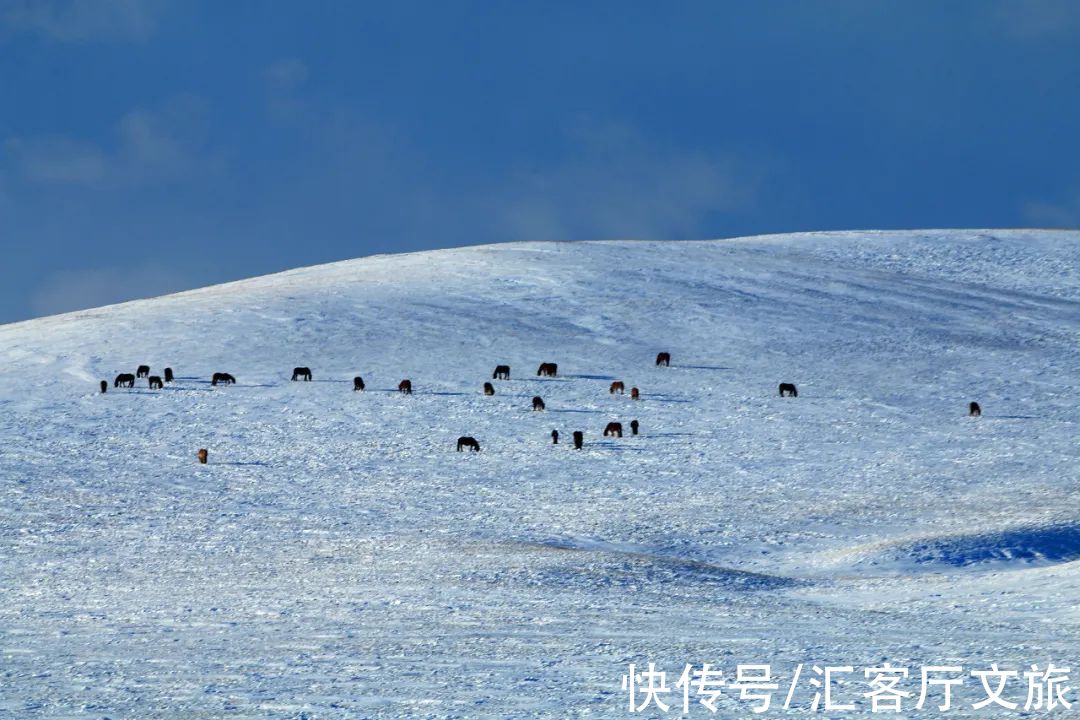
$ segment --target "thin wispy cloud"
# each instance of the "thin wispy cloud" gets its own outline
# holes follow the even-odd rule
[[[1080,228],[1080,188],[1072,188],[1060,202],[1050,202],[1040,201],[1027,203],[1023,209],[1024,218],[1033,226],[1049,228],[1068,228],[1073,229]]]
[[[188,176],[195,168],[205,169],[221,162],[204,150],[207,112],[205,102],[197,97],[187,95],[174,98],[156,110],[136,109],[126,114],[117,122],[112,143],[98,144],[72,137],[52,135],[7,138],[3,145],[11,172],[31,183],[79,186],[93,188],[144,186]]]
[[[4,0],[0,5],[0,25],[8,34],[33,33],[58,42],[82,42],[94,40],[117,40],[144,41],[151,37],[157,29],[166,6],[165,0]]]

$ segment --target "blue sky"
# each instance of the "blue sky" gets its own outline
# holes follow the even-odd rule
[[[814,229],[944,227],[1080,226],[1080,4],[1070,0],[659,2],[286,2],[167,0],[0,0],[0,323],[362,255],[522,239],[705,238]]]

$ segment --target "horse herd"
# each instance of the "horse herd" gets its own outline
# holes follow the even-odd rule
[[[175,381],[172,367],[163,368],[163,376],[151,375],[149,365],[139,365],[135,374],[119,373],[113,383],[114,388],[134,388],[136,378],[147,378],[150,389],[164,389],[164,384]],[[480,443],[472,436],[461,436],[457,442],[457,452],[467,451],[480,452]],[[542,377],[558,377],[558,364],[544,361],[538,367],[536,375]],[[236,380],[233,375],[223,372],[214,372],[211,379],[211,386],[235,384]],[[623,438],[623,423],[613,421],[608,423],[603,432],[604,437]],[[307,367],[295,367],[291,376],[291,381],[312,381],[312,370]],[[779,397],[798,397],[797,387],[792,383],[784,382],[779,384]],[[510,380],[511,369],[509,365],[497,365],[492,375],[492,380]],[[670,367],[671,355],[667,352],[659,352],[654,363],[658,367]],[[414,392],[411,379],[402,379],[397,388],[401,394],[410,395]],[[609,394],[625,394],[625,383],[616,379],[609,386]],[[571,433],[575,449],[582,449],[584,442],[584,434],[581,430]],[[546,406],[541,396],[533,396],[532,401],[532,411],[544,411]],[[353,379],[353,391],[365,391],[365,385],[362,377],[356,375]],[[977,402],[970,402],[969,415],[973,417],[981,417],[981,408]],[[483,382],[483,393],[487,396],[495,395],[494,385],[490,382]],[[632,435],[638,435],[640,428],[639,420],[635,419],[629,423]],[[208,452],[205,448],[198,451],[199,462],[206,464]],[[630,391],[631,399],[640,400],[640,388],[632,387]],[[552,444],[559,444],[559,430],[551,430]],[[101,394],[108,391],[108,382],[104,379],[100,383]]]

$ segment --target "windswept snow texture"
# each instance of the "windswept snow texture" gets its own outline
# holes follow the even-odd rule
[[[672,686],[685,664],[771,663],[782,684],[769,714],[775,717],[796,664],[872,666],[960,664],[967,669],[1053,663],[1074,668],[1072,686],[1080,686],[1080,386],[1080,233],[1019,231],[821,233],[686,243],[509,244],[341,262],[170,296],[0,327],[0,718],[612,718],[628,716],[621,680],[629,663],[656,662]],[[112,377],[142,364],[174,368],[178,380],[162,390],[111,388]],[[850,675],[837,692],[868,715],[865,682]],[[970,708],[980,685],[969,677],[951,716],[991,716]],[[641,435],[603,438],[605,423],[637,418]],[[750,717],[749,705],[726,693],[717,717]],[[503,362],[513,371],[487,398],[480,387]],[[641,389],[641,401],[607,392],[614,378]],[[790,715],[809,716],[810,688],[802,686]],[[481,453],[454,452],[460,435],[477,437]],[[294,366],[311,366],[313,382],[289,382]],[[558,378],[535,377],[541,361],[558,362]],[[216,370],[235,374],[236,385],[211,387]],[[781,381],[797,383],[799,398],[779,398]],[[570,432],[584,430],[586,449],[574,451]],[[671,368],[653,366],[661,350],[672,352]],[[906,717],[939,716],[933,702]],[[412,379],[415,395],[395,392],[402,378]],[[1023,705],[1026,689],[1019,682],[1007,693]],[[983,405],[982,418],[966,417],[972,399]],[[544,397],[547,412],[530,411],[533,395]]]

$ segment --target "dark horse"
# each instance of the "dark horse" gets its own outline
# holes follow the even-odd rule
[[[133,388],[135,383],[135,376],[129,373],[122,373],[117,375],[114,381],[114,387],[126,387]]]
[[[559,437],[559,433],[557,429],[553,429],[551,433],[552,443],[554,444],[558,444]]]
[[[208,453],[207,449],[203,448],[198,451],[197,455],[198,459],[201,464],[206,464],[208,459]]]
[[[546,406],[542,398],[538,396],[534,396],[532,399],[532,407],[533,411],[544,411]]]
[[[497,365],[492,375],[492,379],[499,379],[510,380],[510,366],[506,365]]]
[[[109,383],[105,380],[101,380],[103,381],[100,381],[100,389],[101,393],[103,393],[107,392],[108,384]]]
[[[365,387],[365,384],[361,376],[357,376],[353,378],[353,391],[364,391]]]
[[[640,399],[640,390],[636,387],[631,387],[631,399],[636,400]]]
[[[150,389],[163,389],[163,382],[160,376],[150,376],[148,380]]]
[[[796,386],[791,383],[779,383],[779,393],[781,397],[787,396],[798,397],[798,392]]]
[[[981,417],[981,408],[978,403],[973,401],[969,403],[969,416],[974,417]]]
[[[467,448],[478,453],[480,450],[480,446],[478,442],[475,438],[467,436],[461,436],[457,442],[457,451],[460,452]]]
[[[631,431],[633,435],[639,435],[639,421],[635,419],[630,422]]]
[[[164,382],[174,382],[174,375],[173,371],[171,367],[165,367],[164,370]]]
[[[236,380],[232,374],[220,372],[213,373],[211,384],[215,386],[219,384],[235,384]]]
[[[609,389],[609,393],[613,394],[617,393],[622,394],[624,393],[625,386],[622,381],[615,381],[611,383]]]
[[[138,378],[148,377],[150,372],[150,367],[147,365],[139,365],[137,369],[136,376]]]
[[[557,376],[557,371],[558,367],[556,363],[545,362],[540,364],[537,372],[537,376],[542,376],[553,377]]]
[[[411,380],[405,379],[400,382],[398,387],[398,391],[403,394],[412,394],[412,385]]]
[[[483,391],[485,396],[491,396],[495,395],[494,386],[489,382],[485,382],[483,385]]]
[[[670,353],[666,352],[659,352],[656,358],[656,366],[669,366],[671,358]]]
[[[613,436],[621,438],[623,435],[623,429],[621,423],[617,422],[609,422],[606,427],[603,434],[605,437],[609,436]]]
[[[573,441],[575,449],[582,450],[583,442],[583,431],[573,431]]]
[[[297,381],[300,377],[305,381],[312,381],[312,374],[310,368],[306,367],[295,367],[292,374],[291,381]]]

